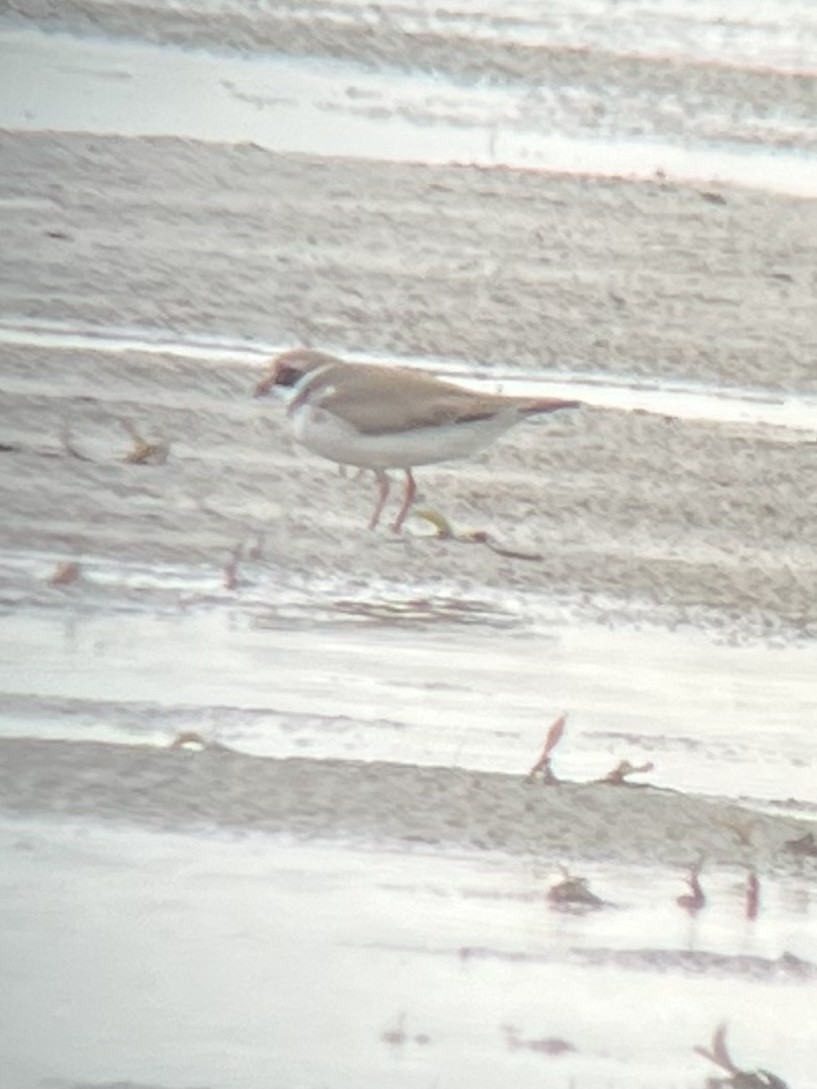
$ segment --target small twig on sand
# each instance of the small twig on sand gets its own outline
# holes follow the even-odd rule
[[[629,776],[636,774],[643,774],[654,770],[654,763],[649,761],[641,765],[633,765],[627,759],[623,760],[605,776],[597,781],[614,785],[634,785],[627,781]]]
[[[76,581],[80,575],[80,565],[74,561],[65,561],[58,563],[54,571],[47,581],[51,586],[61,586],[68,585]]]
[[[265,536],[264,532],[256,532],[256,540],[254,544],[248,548],[246,555],[247,559],[254,563],[262,560],[264,556]]]
[[[547,898],[552,907],[560,910],[573,911],[579,911],[594,910],[605,906],[605,902],[589,890],[587,879],[571,875],[566,868],[560,867],[564,878],[548,890]]]
[[[496,554],[508,558],[523,560],[537,561],[543,558],[541,553],[526,552],[505,548],[496,544],[486,531],[476,530],[461,532],[455,532],[451,525],[442,513],[433,509],[421,509],[413,512],[414,516],[429,522],[437,532],[431,536],[444,540],[450,540],[466,544],[482,544]]]
[[[226,746],[220,743],[207,739],[195,731],[182,731],[173,738],[167,747],[172,750],[179,749],[192,749],[199,751],[206,749],[227,752],[232,751]]]
[[[224,588],[232,592],[238,588],[238,568],[242,558],[243,546],[243,542],[239,542],[232,550],[230,559],[225,566],[224,571]]]
[[[690,869],[685,879],[691,891],[676,898],[677,905],[694,917],[706,904],[706,898],[699,881],[699,875],[703,866],[704,859],[702,856]]]
[[[381,1040],[386,1043],[392,1046],[399,1047],[410,1042],[423,1046],[431,1042],[431,1038],[427,1034],[423,1033],[417,1034],[413,1036],[406,1032],[405,1026],[406,1022],[406,1014],[402,1012],[398,1015],[395,1028],[388,1029],[381,1033]]]
[[[726,1043],[727,1023],[721,1023],[714,1032],[710,1048],[700,1045],[695,1045],[692,1050],[717,1065],[731,1074],[741,1073],[730,1057]]]
[[[759,899],[760,888],[759,885],[759,880],[755,871],[751,870],[747,876],[745,906],[745,916],[747,920],[753,921],[758,917],[760,904]]]
[[[783,1080],[766,1070],[760,1069],[754,1072],[739,1069],[730,1056],[726,1042],[727,1025],[723,1022],[715,1029],[710,1047],[695,1045],[692,1050],[727,1072],[731,1076],[727,1079],[709,1079],[707,1083],[708,1089],[789,1089]]]
[[[167,748],[176,749],[190,746],[202,749],[208,747],[208,741],[201,735],[194,731],[183,731],[176,735],[169,744]]]
[[[446,540],[454,538],[455,534],[450,524],[443,514],[435,509],[419,509],[412,512],[413,516],[429,523],[433,526],[436,532],[433,536],[437,538]]]
[[[384,1030],[381,1034],[381,1040],[386,1043],[392,1046],[401,1046],[407,1041],[407,1035],[405,1031],[405,1025],[406,1015],[402,1011],[398,1016],[395,1028]]]
[[[556,1056],[576,1051],[574,1045],[558,1037],[550,1037],[526,1040],[520,1037],[516,1028],[511,1025],[503,1025],[502,1028],[506,1035],[508,1050],[524,1049],[550,1056]]]
[[[542,752],[536,763],[532,766],[524,782],[533,783],[537,775],[541,773],[543,784],[555,784],[559,781],[551,769],[551,754],[563,735],[565,729],[567,714],[565,713],[558,717],[549,727]]]
[[[120,419],[120,422],[132,441],[132,446],[123,459],[128,464],[153,464],[160,465],[166,462],[169,452],[169,444],[162,442],[149,442],[142,437],[131,422],[125,419]]]
[[[482,544],[497,555],[507,558],[529,561],[541,561],[544,556],[540,553],[519,551],[502,547],[496,544],[486,531],[469,531],[457,536],[456,539],[465,543],[475,543]]]

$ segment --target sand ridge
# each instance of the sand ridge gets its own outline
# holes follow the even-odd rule
[[[164,830],[185,831],[229,830],[291,835],[297,838],[349,839],[398,844],[488,850],[529,856],[553,862],[569,859],[652,866],[688,866],[705,856],[708,867],[762,867],[767,874],[801,873],[814,862],[786,846],[814,826],[807,820],[752,812],[725,800],[700,798],[644,786],[565,782],[550,786],[525,782],[523,776],[483,773],[443,767],[412,767],[375,761],[254,758],[216,745],[199,751],[156,749],[147,746],[41,740],[7,739],[0,743],[0,796],[6,812],[64,818],[85,817],[137,823]],[[751,826],[751,837],[742,839],[738,832]]]

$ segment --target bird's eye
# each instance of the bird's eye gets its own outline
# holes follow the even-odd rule
[[[279,370],[277,378],[277,384],[287,387],[294,386],[301,376],[301,372],[292,367],[285,366]]]

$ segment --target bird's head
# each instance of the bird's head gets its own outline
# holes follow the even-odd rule
[[[291,389],[297,385],[304,376],[321,367],[337,364],[338,360],[327,354],[309,349],[296,349],[282,353],[272,359],[269,371],[256,386],[254,392],[255,397],[265,396],[274,388]]]

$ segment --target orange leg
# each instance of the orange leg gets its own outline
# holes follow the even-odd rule
[[[390,485],[388,475],[382,470],[376,470],[376,477],[379,491],[378,500],[369,522],[368,529],[373,530],[377,525],[390,491]]]
[[[410,469],[406,469],[406,485],[402,503],[397,515],[390,527],[393,532],[399,532],[416,495],[416,483]]]

